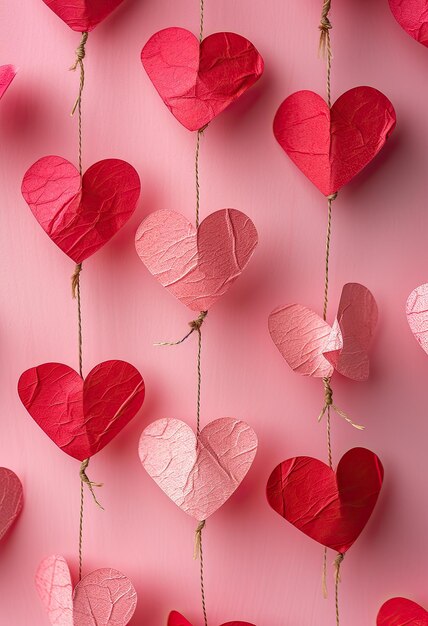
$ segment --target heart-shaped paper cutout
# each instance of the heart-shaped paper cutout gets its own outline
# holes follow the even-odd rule
[[[381,150],[395,126],[396,118],[394,108],[388,99],[376,89],[364,86],[351,89],[339,97],[330,110],[323,98],[314,92],[303,90],[290,95],[280,106],[274,120],[274,135],[281,146],[290,158],[312,183],[326,196],[333,194],[353,179]]]
[[[84,380],[69,366],[57,363],[48,363],[29,369],[21,375],[18,385],[19,396],[26,409],[41,428],[64,452],[81,461],[93,456],[108,444],[128,423],[138,412],[144,401],[145,391],[144,381],[136,368],[130,364],[118,359],[99,363]]]
[[[101,22],[111,14],[124,0],[43,0],[45,4],[67,24],[72,30],[80,32],[88,32],[92,30]]]
[[[174,211],[162,210],[150,214],[141,224],[136,234],[135,242],[137,253],[152,275],[177,298],[193,311],[206,311],[224,294],[240,275],[250,260],[258,242],[256,227],[247,215],[235,209],[224,209],[215,212],[206,217],[197,229],[182,215]]]
[[[140,193],[140,179],[135,169],[124,161],[116,159],[103,160],[91,166],[81,178],[76,167],[64,158],[56,156],[48,156],[40,159],[29,168],[24,176],[22,184],[22,194],[36,219],[54,243],[76,263],[80,263],[93,254],[111,239],[124,225],[134,212]]]
[[[37,571],[35,579],[36,588],[49,617],[52,626],[126,626],[130,621],[135,611],[137,600],[136,592],[130,580],[124,575],[115,569],[107,568],[99,569],[87,575],[78,583],[73,592],[70,572],[66,560],[61,556],[51,556],[42,561]]]
[[[168,620],[168,626],[192,626],[192,624],[182,615],[176,611],[172,611],[169,615]],[[227,622],[221,626],[255,626],[247,622],[237,621]]]
[[[21,482],[14,472],[6,468],[1,467],[0,470],[0,541],[2,540],[21,513],[23,506],[23,490]]]
[[[409,296],[406,305],[406,313],[408,322],[411,330],[416,339],[424,351],[428,354],[428,284],[423,284],[415,289]]]
[[[413,38],[425,46],[428,46],[428,0],[389,0],[389,4],[392,12],[395,18],[402,28]]]
[[[259,79],[263,72],[264,64],[262,58],[253,44],[243,37],[235,33],[223,32],[212,34],[200,43],[193,33],[182,28],[172,27],[160,31],[153,35],[142,49],[141,61],[149,77],[165,104],[179,122],[189,130],[194,131],[202,128],[206,125],[237,99]]]
[[[173,502],[188,514],[200,521],[205,520],[226,502],[243,480],[251,466],[257,450],[257,436],[251,427],[243,421],[231,418],[222,418],[214,420],[202,429],[198,439],[191,428],[180,420],[167,418],[155,421],[144,430],[140,438],[139,455],[144,468],[151,477]]]
[[[377,306],[373,296],[367,288],[357,283],[348,283],[343,288],[336,319],[332,327],[317,314],[303,305],[293,304],[280,307],[273,311],[269,317],[268,324],[271,337],[284,359],[294,371],[307,376],[330,378],[335,370],[346,377],[358,381],[368,380],[369,372],[369,363],[368,350],[373,337],[377,322],[378,314]]]
[[[405,598],[398,597],[388,600],[381,608],[377,617],[377,626],[428,626],[428,612],[418,604]]]
[[[0,99],[2,97],[15,77],[17,72],[16,73],[16,68],[12,65],[4,65],[0,67]]]
[[[275,511],[308,536],[325,546],[343,554],[351,547],[366,525],[376,504],[383,481],[383,467],[377,456],[369,450],[362,448],[354,448],[347,452],[339,462],[336,473],[327,465],[316,459],[308,457],[297,457],[284,461],[275,468],[269,478],[267,485],[267,498],[270,505]]]

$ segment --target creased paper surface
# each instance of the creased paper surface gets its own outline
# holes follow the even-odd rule
[[[52,555],[43,560],[40,564],[35,577],[35,581],[36,589],[44,607],[47,612],[51,626],[73,626],[73,616],[72,583],[70,573],[66,560],[61,556]]]
[[[409,296],[406,305],[406,313],[408,322],[411,330],[416,339],[426,353],[428,353],[428,284],[423,284],[415,289]]]
[[[222,418],[214,420],[202,429],[198,441],[191,427],[180,420],[169,418],[155,421],[144,430],[140,438],[139,455],[144,468],[151,477],[173,502],[188,514],[200,521],[206,519],[225,503],[241,483],[251,466],[257,450],[257,437],[251,427],[242,421],[231,418]]]
[[[2,540],[21,513],[23,506],[23,490],[21,482],[15,473],[8,469],[1,467],[0,470],[0,540]]]
[[[172,611],[169,615],[168,620],[168,626],[193,626],[186,618],[176,611]],[[255,626],[246,622],[236,621],[228,622],[222,625],[225,626]]]
[[[72,29],[79,32],[90,31],[113,12],[124,0],[43,0],[48,7],[55,13]]]
[[[12,65],[6,65],[0,66],[0,99],[4,95],[16,75],[16,68]]]
[[[377,617],[377,626],[428,626],[428,612],[419,605],[412,601],[401,597],[397,597],[389,600],[381,607]]]
[[[428,46],[428,0],[389,0],[389,4],[392,12],[395,18],[402,28],[413,38],[425,46]]]

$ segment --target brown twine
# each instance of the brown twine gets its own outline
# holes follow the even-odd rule
[[[158,342],[153,345],[157,346],[173,346],[178,345],[184,342],[194,331],[200,332],[200,329],[209,311],[201,311],[198,317],[190,322],[189,323],[190,330],[184,337],[177,341],[173,342]]]
[[[195,561],[199,558],[200,554],[200,550],[202,534],[202,531],[206,524],[205,520],[202,520],[198,525],[195,532],[194,549],[193,557]]]
[[[81,377],[83,377],[83,348],[82,325],[81,300],[80,279],[80,274],[82,270],[82,263],[76,265],[75,270],[72,276],[72,297],[77,299],[78,325],[78,344],[79,366],[79,372]]]
[[[331,0],[324,0],[319,27],[320,33],[319,50],[319,54],[326,58],[327,68],[327,102],[329,107],[331,107],[331,68],[333,55],[332,54],[330,32],[332,25],[329,18],[329,14],[331,7]]]
[[[197,131],[197,136],[195,156],[195,174],[196,196],[196,213],[195,220],[196,228],[200,227],[199,226],[200,199],[200,191],[199,168],[200,146],[200,141],[202,136],[208,125],[207,123],[206,125]]]
[[[103,484],[94,482],[89,479],[86,473],[86,470],[89,464],[89,458],[82,462],[79,473],[81,482],[87,485],[95,502],[100,508],[104,510],[104,508],[97,499],[94,491],[94,487],[99,488],[103,486]]]
[[[359,430],[364,430],[364,426],[354,423],[347,413],[346,413],[334,404],[333,399],[333,391],[330,384],[330,378],[323,378],[324,390],[324,405],[318,418],[318,422],[320,422],[327,411],[327,437],[330,467],[332,467],[331,450],[331,440],[330,431],[331,427],[330,420],[330,408],[334,410],[336,414],[344,419],[354,427]]]
[[[200,31],[199,40],[201,43],[203,39],[204,23],[204,0],[200,0]]]
[[[201,598],[204,621],[204,626],[208,626],[204,583],[204,565],[203,556],[202,535],[202,531],[207,523],[203,519],[198,525],[195,532],[194,557],[193,557],[196,561],[199,557],[200,563],[200,580]]]
[[[77,98],[72,109],[71,114],[73,116],[76,110],[78,110],[78,142],[79,148],[78,152],[79,170],[81,177],[83,172],[82,167],[82,97],[85,81],[84,59],[86,54],[85,47],[88,37],[88,32],[83,32],[81,41],[76,51],[76,59],[74,64],[70,68],[71,71],[75,71],[79,65],[80,69],[80,79],[79,90]]]
[[[336,621],[336,626],[340,626],[339,600],[339,585],[341,581],[340,571],[342,563],[346,554],[340,553],[339,552],[334,562],[335,574],[335,599]]]
[[[100,508],[104,510],[102,506],[97,500],[93,487],[102,487],[102,484],[90,481],[86,473],[86,470],[89,464],[89,458],[83,461],[79,470],[80,482],[80,509],[79,532],[79,545],[78,549],[79,559],[79,582],[82,578],[83,556],[83,528],[84,506],[84,484],[87,485],[95,502]]]

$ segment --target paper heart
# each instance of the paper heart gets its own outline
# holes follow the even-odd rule
[[[275,309],[270,315],[268,321],[269,330],[273,341],[281,354],[288,364],[294,371],[306,376],[330,378],[334,370],[351,379],[359,381],[367,380],[369,373],[369,362],[368,351],[377,322],[378,314],[377,306],[372,294],[366,287],[357,283],[348,283],[343,288],[336,319],[332,327],[316,313],[304,306],[297,304],[288,305]]]
[[[94,368],[84,380],[70,367],[57,363],[49,363],[34,367],[24,372],[19,379],[18,388],[19,397],[27,410],[36,422],[58,447],[71,456],[82,461],[94,455],[107,445],[128,423],[136,414],[143,404],[145,393],[144,381],[134,366],[119,360],[112,360],[101,363]]]
[[[193,626],[186,618],[176,611],[172,611],[169,615],[168,620],[168,626]],[[246,622],[236,621],[232,622],[228,622],[222,625],[225,626],[255,626]]]
[[[69,26],[72,30],[80,32],[88,32],[92,30],[115,10],[124,0],[42,0],[45,4]]]
[[[6,468],[0,467],[0,540],[2,540],[21,513],[23,506],[23,490],[21,482],[14,472]]]
[[[160,419],[149,425],[142,433],[139,446],[139,453],[142,464],[149,475],[175,504],[188,514],[200,521],[205,520],[226,502],[243,480],[251,466],[257,450],[257,437],[251,427],[243,421],[231,418],[220,418],[211,422],[202,429],[198,439],[188,424],[176,419]]]
[[[182,28],[171,27],[160,31],[153,35],[142,49],[141,60],[145,70],[165,104],[178,121],[189,130],[194,131],[202,128],[236,100],[259,79],[263,72],[264,64],[262,58],[253,44],[243,37],[234,33],[224,32],[216,33],[205,38],[202,43],[190,32]]]
[[[323,98],[311,91],[299,91],[288,97],[280,106],[275,117],[273,128],[276,139],[293,162],[318,189],[326,196],[333,194],[353,179],[381,150],[395,126],[396,116],[392,104],[382,93],[372,87],[355,87],[341,95],[330,110]]]
[[[2,97],[15,77],[17,72],[16,73],[16,68],[12,65],[4,65],[0,67],[0,99]]]
[[[78,583],[73,592],[70,571],[63,556],[51,556],[42,561],[37,571],[35,579],[36,589],[47,612],[52,626],[126,626],[130,621],[135,611],[137,600],[136,592],[130,580],[124,575],[115,569],[107,568],[99,569],[87,575]]]
[[[414,602],[404,598],[398,597],[388,600],[381,608],[377,617],[377,626],[428,626],[428,612],[419,605]]]
[[[366,525],[376,504],[383,481],[383,466],[375,454],[363,448],[354,448],[347,452],[339,462],[336,473],[328,466],[319,460],[308,457],[297,457],[284,461],[275,468],[269,478],[267,485],[267,498],[270,505],[274,510],[306,535],[325,546],[343,554],[351,547]]]
[[[250,259],[258,242],[257,230],[249,217],[236,209],[223,209],[210,214],[196,230],[183,215],[173,211],[161,210],[150,214],[141,224],[136,234],[135,245],[138,254],[150,273],[180,301],[194,311],[208,310],[229,288],[244,270]]]
[[[390,8],[395,18],[402,28],[413,38],[425,46],[428,46],[428,0],[389,0]]]
[[[76,167],[64,158],[56,156],[49,156],[40,159],[29,168],[24,176],[22,184],[22,194],[36,219],[55,244],[76,263],[80,263],[93,254],[111,239],[122,227],[134,212],[140,193],[140,179],[134,168],[124,161],[116,159],[103,160],[91,166],[81,178]]]
[[[406,305],[406,313],[408,322],[411,330],[416,339],[424,351],[428,354],[428,284],[423,284],[415,289],[408,298]]]

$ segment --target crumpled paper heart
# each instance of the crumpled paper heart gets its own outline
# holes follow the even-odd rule
[[[323,98],[314,92],[303,90],[290,95],[280,106],[274,120],[274,135],[281,146],[293,162],[318,189],[326,196],[333,194],[353,179],[380,151],[395,127],[396,117],[392,104],[383,94],[374,88],[364,86],[351,89],[339,97],[330,110]]]
[[[172,611],[169,615],[168,620],[168,626],[192,626],[192,624],[182,615],[176,611]],[[246,622],[234,621],[232,622],[227,622],[221,626],[255,626]]]
[[[36,589],[47,612],[52,626],[126,626],[130,621],[135,611],[137,600],[136,592],[130,580],[124,575],[115,569],[107,568],[99,569],[82,578],[73,591],[70,572],[66,560],[61,556],[50,556],[42,561],[37,571],[35,579]]]
[[[259,79],[263,72],[264,65],[263,60],[253,44],[243,37],[234,33],[224,32],[216,33],[207,37],[200,43],[194,34],[182,28],[172,27],[160,31],[153,35],[142,49],[141,61],[149,77],[165,104],[178,121],[189,130],[193,131],[201,129],[237,99]]]
[[[416,339],[424,351],[428,354],[428,284],[423,284],[415,289],[409,296],[406,305],[406,313],[408,322],[411,330]]]
[[[389,0],[390,8],[395,18],[402,28],[413,38],[425,46],[428,46],[428,0]]]
[[[254,459],[257,449],[257,436],[251,427],[243,421],[231,418],[222,418],[214,420],[202,429],[198,439],[187,424],[179,420],[166,418],[155,421],[144,430],[140,438],[139,453],[142,464],[149,475],[175,504],[188,514],[200,521],[205,520],[224,504],[235,491],[246,475]]]
[[[15,77],[17,72],[15,67],[12,65],[4,65],[0,67],[0,99],[2,97]]]
[[[248,216],[236,209],[225,209],[214,212],[205,218],[197,229],[182,215],[174,211],[162,210],[150,214],[141,224],[136,234],[135,244],[138,255],[152,275],[177,298],[193,311],[206,311],[229,289],[245,268],[252,256],[258,241],[256,228]]]
[[[45,4],[65,22],[72,30],[80,32],[88,32],[92,30],[115,10],[124,0],[43,0]]]
[[[275,468],[269,478],[267,485],[267,498],[270,505],[274,510],[306,535],[325,546],[344,554],[354,543],[366,525],[376,504],[383,481],[383,467],[377,456],[369,450],[362,448],[354,448],[347,452],[339,462],[336,473],[327,465],[316,459],[308,457],[297,457],[284,461]]]
[[[8,469],[1,467],[0,470],[0,540],[2,540],[21,513],[23,506],[23,490],[21,482],[15,473]]]
[[[428,626],[428,612],[418,604],[405,598],[398,597],[388,600],[381,608],[377,617],[377,626]]]
[[[22,374],[18,383],[18,394],[26,409],[40,427],[64,452],[81,461],[93,456],[108,444],[128,423],[136,414],[143,404],[145,393],[144,381],[135,367],[119,359],[99,363],[84,380],[69,366],[57,363],[48,363],[29,369]]]
[[[378,316],[377,306],[373,296],[367,288],[357,283],[348,283],[343,288],[336,319],[332,327],[317,314],[303,305],[293,304],[277,308],[269,316],[268,325],[272,339],[282,356],[294,371],[306,376],[330,378],[335,370],[346,377],[358,381],[368,380],[369,372],[369,363],[368,350],[376,327]]]
[[[134,212],[140,193],[140,179],[135,169],[124,161],[116,159],[103,160],[93,165],[86,171],[81,179],[79,172],[72,163],[58,156],[48,156],[40,159],[29,168],[24,176],[22,184],[22,194],[36,219],[54,243],[76,263],[80,263],[93,254],[111,239],[123,226]]]

